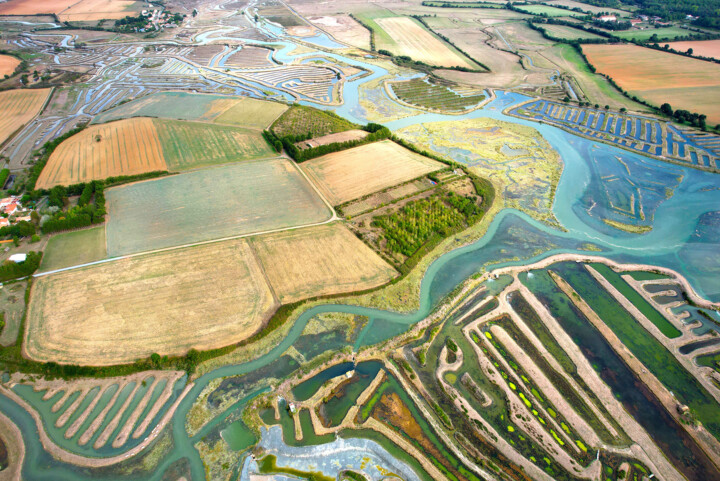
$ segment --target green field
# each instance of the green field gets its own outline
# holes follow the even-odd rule
[[[283,114],[272,124],[271,129],[276,136],[281,137],[289,135],[298,136],[310,133],[312,138],[325,135],[354,129],[358,128],[358,126],[332,113],[303,106],[293,106]]]
[[[110,219],[107,225],[107,237],[108,253],[112,256],[141,252],[215,239],[322,222],[330,218],[331,212],[293,164],[284,158],[239,163],[181,174],[150,181],[140,182],[106,190]]]
[[[101,260],[107,257],[105,242],[105,226],[91,228],[58,234],[51,237],[44,252],[39,271],[44,272],[88,263]]]
[[[428,82],[423,79],[413,79],[408,81],[394,82],[390,84],[392,90],[395,94],[399,98],[407,103],[425,108],[447,111],[462,111],[475,106],[485,99],[485,95],[481,92],[472,93],[468,95],[460,95],[448,86]]]
[[[608,32],[618,37],[629,40],[633,38],[639,41],[647,41],[655,34],[660,39],[668,38],[673,40],[677,37],[687,36],[693,32],[677,27],[666,27],[664,28],[648,28],[643,30],[633,29],[622,31]]]
[[[550,17],[565,17],[570,16],[577,17],[586,15],[582,13],[544,5],[523,5],[516,7],[520,10],[534,15],[544,15]]]
[[[267,128],[287,107],[283,104],[244,97],[203,94],[193,94],[178,92],[163,92],[140,98],[118,106],[100,114],[93,119],[92,123],[97,124],[132,117],[153,117],[169,119],[214,122],[257,129]]]
[[[244,129],[221,125],[215,125],[206,123],[156,119],[154,122],[163,151],[164,156],[169,170],[174,171],[191,169],[203,166],[226,163],[241,160],[248,160],[272,157],[274,152],[258,131]]]
[[[551,36],[569,40],[582,39],[599,39],[604,38],[599,35],[584,31],[584,30],[574,28],[560,25],[554,25],[546,24],[542,26],[547,32]]]

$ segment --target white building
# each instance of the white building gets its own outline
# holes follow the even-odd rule
[[[19,263],[25,262],[27,258],[27,254],[14,254],[10,256],[8,260],[12,262]]]

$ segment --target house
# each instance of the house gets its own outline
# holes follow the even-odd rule
[[[602,15],[598,17],[598,20],[605,22],[613,22],[617,21],[617,17],[614,15]]]
[[[32,220],[31,216],[27,215],[28,216],[20,216],[15,218],[15,223],[23,221],[29,222],[33,221]]]
[[[630,20],[631,25],[634,26],[638,25],[638,24],[642,23],[642,20],[638,18],[634,18]]]
[[[8,260],[12,262],[19,263],[25,262],[27,258],[27,254],[14,254],[10,256]]]
[[[8,219],[0,217],[0,228],[9,226],[10,224]]]
[[[19,209],[20,205],[19,203],[15,202],[5,206],[3,212],[8,215],[12,215]]]

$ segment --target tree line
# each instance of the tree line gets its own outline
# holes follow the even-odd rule
[[[32,251],[28,253],[25,261],[20,263],[16,263],[8,260],[0,265],[0,282],[4,282],[10,280],[29,276],[39,267],[42,256],[42,252],[36,252]]]
[[[297,135],[288,135],[278,138],[275,134],[268,130],[263,131],[262,136],[275,148],[277,152],[281,152],[283,148],[293,160],[299,163],[324,155],[371,143],[389,138],[392,135],[389,129],[379,124],[373,123],[369,123],[362,129],[370,133],[364,138],[342,142],[338,142],[302,149],[298,148],[295,144],[302,141],[312,139],[312,133]]]

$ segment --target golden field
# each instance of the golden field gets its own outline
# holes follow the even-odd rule
[[[47,98],[50,93],[50,89],[26,89],[24,90],[12,90],[0,92],[0,145],[8,139],[11,135],[36,116],[42,108]]]
[[[600,73],[606,74],[625,90],[658,106],[667,102],[675,109],[682,109],[707,115],[709,124],[720,123],[720,65],[667,52],[631,45],[599,45],[583,45],[583,51],[588,59]]]
[[[443,168],[443,164],[408,150],[389,140],[385,140],[322,156],[300,164],[331,204],[336,205],[370,194]]]
[[[135,118],[104,124],[91,126],[61,143],[52,154],[37,181],[36,186],[40,189],[48,189],[56,185],[68,185],[120,175],[133,175],[147,172],[168,170],[153,119]]]
[[[375,20],[387,34],[392,38],[396,45],[392,50],[395,55],[405,55],[430,65],[445,67],[461,66],[472,69],[477,68],[453,50],[439,38],[430,33],[421,25],[413,19],[406,17],[388,17]]]
[[[340,222],[326,225],[295,230],[261,236],[251,241],[276,295],[283,304],[291,303],[310,297],[369,289],[386,283],[395,276],[396,271],[345,227]]]
[[[0,77],[7,75],[12,75],[17,67],[20,63],[20,60],[15,57],[8,55],[0,55]]]
[[[131,362],[155,352],[181,356],[191,348],[210,349],[238,342],[249,337],[259,329],[277,307],[257,261],[246,241],[237,240],[124,259],[38,278],[33,286],[28,314],[24,348],[26,355],[35,360],[88,365],[107,365]]]

